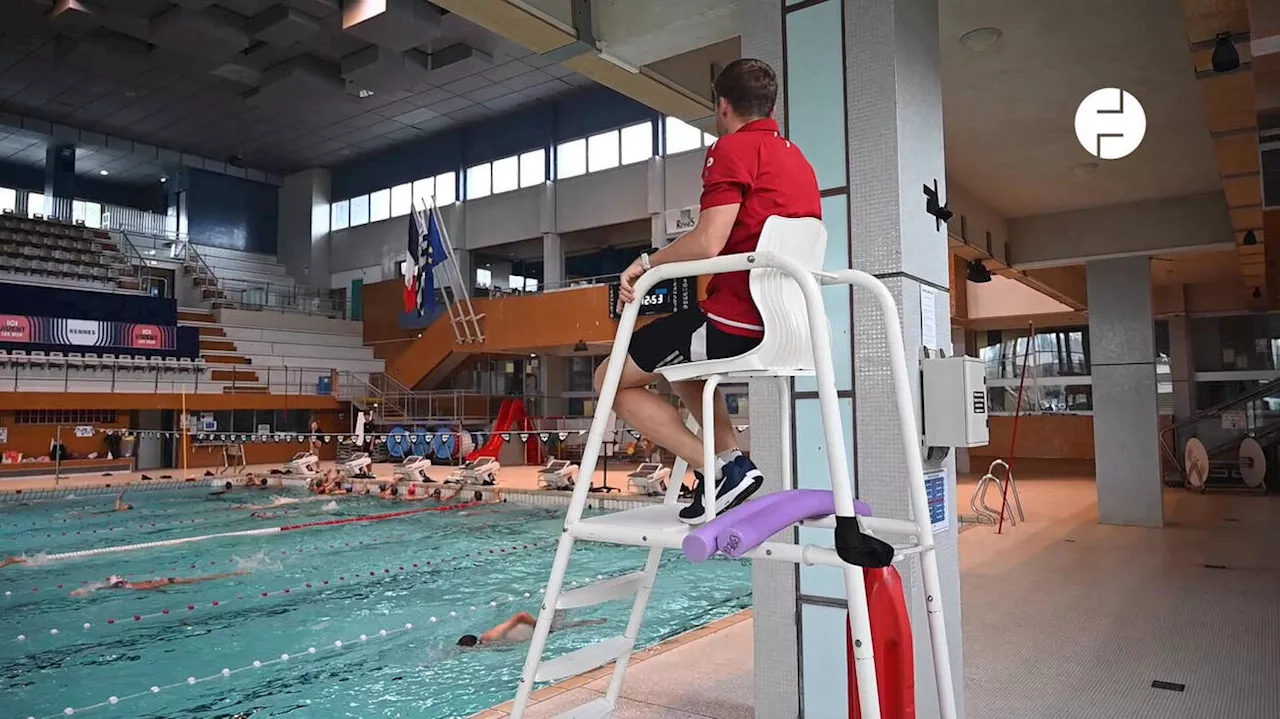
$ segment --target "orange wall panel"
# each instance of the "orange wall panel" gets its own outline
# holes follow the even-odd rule
[[[51,443],[57,435],[57,425],[49,424],[17,424],[13,411],[0,412],[0,425],[8,429],[8,441],[0,446],[0,451],[19,451],[26,457],[41,457],[49,454]],[[74,425],[63,425],[60,439],[69,452],[76,456],[82,456],[92,452],[106,453],[102,433],[97,433],[92,437],[74,437]],[[128,413],[117,413],[115,421],[103,424],[93,424],[96,429],[128,428],[129,418]],[[45,407],[45,405],[31,405],[35,407]]]

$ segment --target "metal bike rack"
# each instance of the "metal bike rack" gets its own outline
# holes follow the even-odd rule
[[[1005,484],[1008,484],[1008,494],[1011,500],[1006,516],[1012,525],[1025,521],[1025,516],[1016,483],[1007,463],[1001,459],[996,459],[989,466],[988,472],[979,480],[971,497],[970,506],[974,523],[996,525],[1000,516],[1000,510],[989,505],[986,500],[988,491],[994,484],[1002,498],[1006,492]],[[995,474],[997,466],[1004,468],[1004,480]]]

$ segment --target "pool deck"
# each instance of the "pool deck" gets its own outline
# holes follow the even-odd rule
[[[1027,717],[1186,719],[1220,716],[1236,719],[1273,719],[1280,700],[1280,651],[1280,613],[1262,609],[1280,604],[1280,556],[1270,549],[1280,542],[1280,497],[1221,493],[1199,494],[1166,488],[1164,529],[1098,525],[1096,518],[1096,488],[1092,477],[1061,476],[1023,480],[1019,483],[1028,521],[999,535],[989,526],[970,526],[960,537],[964,648],[964,717]],[[746,611],[635,654],[613,719],[749,719],[754,717],[753,621]],[[528,719],[548,719],[600,697],[607,688],[611,665],[537,691]],[[509,702],[477,715],[475,719],[499,719],[508,715]],[[1151,686],[1155,679],[1185,685],[1185,691],[1166,691]],[[844,706],[818,708],[820,716],[843,716]],[[962,481],[960,497],[967,499],[973,484]]]

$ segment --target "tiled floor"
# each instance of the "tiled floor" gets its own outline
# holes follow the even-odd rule
[[[1090,478],[1028,480],[1021,485],[1029,521],[998,536],[991,527],[977,527],[961,535],[965,662],[965,716],[975,719],[1274,719],[1280,702],[1280,558],[1280,498],[1222,494],[1196,495],[1173,489],[1166,493],[1166,528],[1161,530],[1101,526],[1096,523],[1095,488]],[[751,717],[751,621],[705,628],[649,657],[629,671],[622,702],[613,716],[619,719],[738,719]],[[544,719],[601,696],[608,681],[605,669],[543,691],[529,717]],[[1185,685],[1184,692],[1151,688],[1155,680]],[[480,716],[487,719],[506,716],[501,706]]]

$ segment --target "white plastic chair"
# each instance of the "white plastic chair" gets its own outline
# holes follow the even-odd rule
[[[814,358],[807,317],[795,309],[804,307],[804,296],[799,286],[780,269],[757,269],[750,272],[750,286],[752,297],[764,320],[764,337],[760,344],[745,354],[730,358],[686,363],[659,368],[657,372],[672,382],[730,374],[736,377],[809,375],[814,373]],[[766,220],[756,251],[771,251],[790,257],[807,269],[817,271],[821,269],[827,241],[827,232],[821,221],[811,218],[789,219],[774,216]]]

